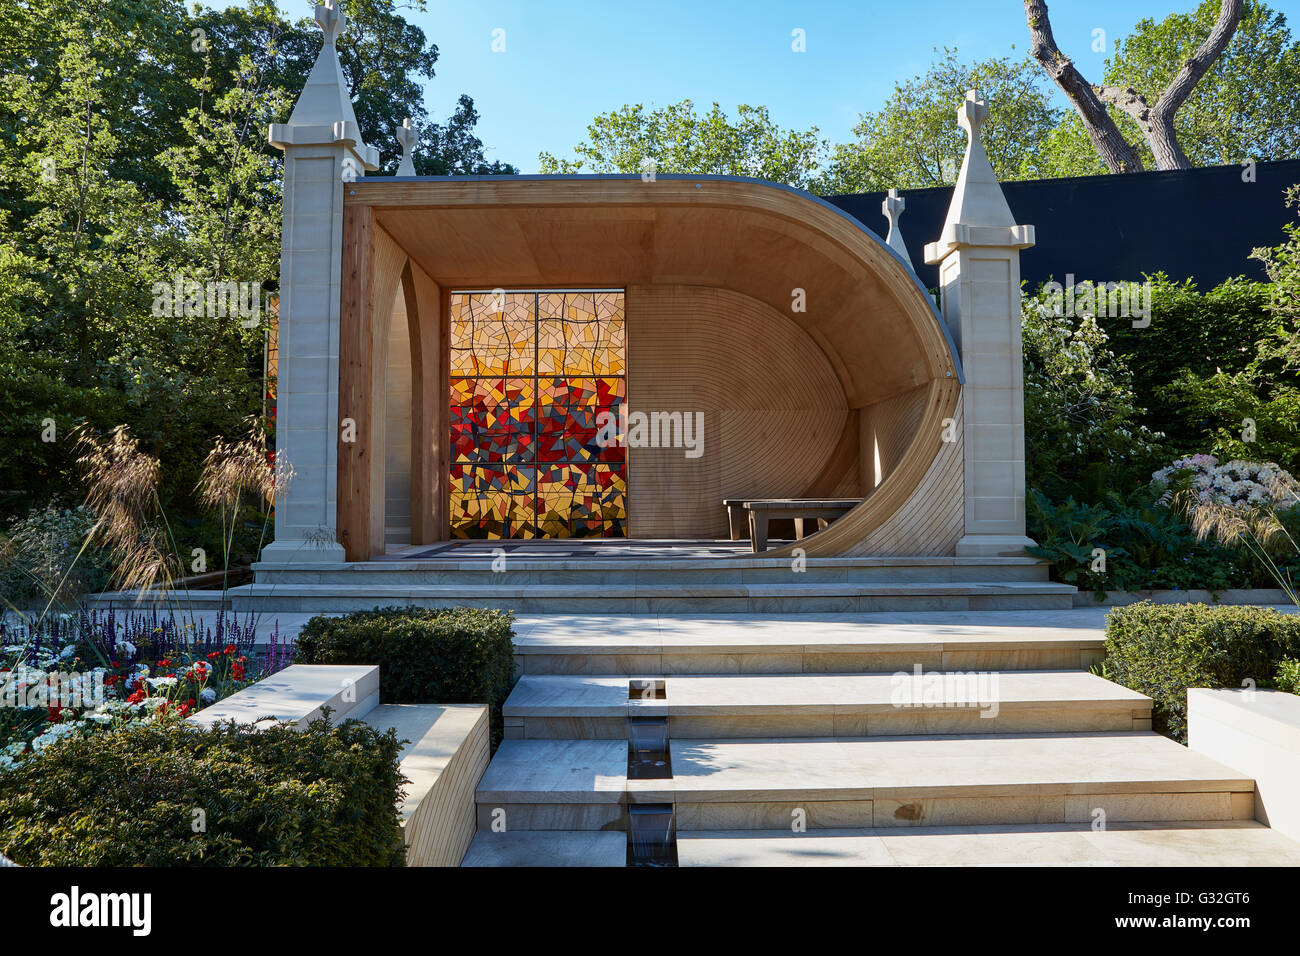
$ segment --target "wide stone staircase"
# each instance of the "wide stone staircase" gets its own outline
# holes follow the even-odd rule
[[[531,555],[495,557],[491,551],[472,542],[427,557],[390,555],[381,560],[341,564],[300,562],[290,567],[255,564],[256,583],[229,589],[166,594],[166,599],[199,608],[217,608],[224,602],[235,610],[266,613],[345,612],[387,604],[426,607],[475,606],[554,614],[666,613],[692,614],[1006,610],[1017,609],[1062,610],[1073,606],[1076,588],[1048,580],[1048,564],[1032,558],[810,558],[799,563],[736,551],[734,542],[721,543],[732,549],[716,556],[654,557],[654,542],[638,542],[618,557]],[[114,592],[94,596],[91,603],[123,605],[135,596]],[[661,552],[671,554],[675,549],[667,542]]]
[[[1150,699],[1087,672],[1103,650],[1101,630],[1054,624],[1050,612],[985,614],[783,617],[571,617],[524,626],[515,643],[521,677],[505,705],[506,738],[477,786],[478,830],[463,865],[903,865],[920,864],[1193,865],[1300,864],[1300,845],[1254,821],[1254,781],[1150,730]]]

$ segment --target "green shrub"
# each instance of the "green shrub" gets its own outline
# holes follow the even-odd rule
[[[90,738],[68,737],[0,775],[0,852],[22,865],[89,866],[272,865],[366,866],[401,865],[405,856],[396,807],[404,780],[398,771],[399,743],[393,730],[382,732],[354,720],[332,728],[324,717],[301,732],[280,724],[259,730],[232,724],[206,729],[176,720],[134,724]]]
[[[1300,659],[1287,659],[1279,662],[1276,682],[1278,689],[1294,694],[1300,695]]]
[[[1101,670],[1105,677],[1153,698],[1153,729],[1185,742],[1186,734],[1186,694],[1188,687],[1237,688],[1246,680],[1253,680],[1260,686],[1271,686],[1281,660],[1300,657],[1300,616],[1284,614],[1271,608],[1196,604],[1156,605],[1145,602],[1112,610],[1108,616],[1106,643],[1107,656]]]
[[[1040,544],[1026,549],[1030,554],[1052,561],[1054,579],[1103,595],[1110,590],[1129,591],[1148,589],[1202,589],[1220,591],[1235,588],[1277,588],[1269,568],[1245,547],[1228,547],[1213,539],[1199,540],[1185,516],[1159,503],[1150,488],[1136,491],[1125,500],[1113,492],[1094,504],[1080,503],[1071,498],[1055,504],[1034,488],[1029,490],[1026,500],[1028,533]],[[1279,569],[1294,580],[1300,579],[1300,554],[1276,556]],[[1279,516],[1288,529],[1300,530],[1300,507]],[[1093,570],[1095,547],[1105,550],[1105,571]]]
[[[503,738],[501,707],[513,684],[513,614],[496,610],[468,608],[431,609],[386,607],[335,617],[316,616],[306,623],[298,635],[295,662],[309,664],[371,664],[380,666],[380,698],[383,703],[486,703],[490,706],[493,747]]]

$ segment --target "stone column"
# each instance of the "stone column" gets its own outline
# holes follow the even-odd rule
[[[335,50],[335,40],[346,24],[342,13],[328,0],[315,13],[324,33],[324,45],[287,124],[271,124],[268,140],[284,151],[283,220],[279,318],[276,445],[278,465],[293,469],[293,478],[276,503],[274,541],[263,550],[261,561],[278,564],[344,560],[344,550],[337,540],[336,488],[337,484],[340,290],[341,284],[343,200],[348,184],[377,166],[377,151],[362,142]]]
[[[939,265],[943,315],[960,352],[966,381],[963,389],[964,487],[964,534],[955,547],[957,556],[1022,556],[1024,547],[1035,543],[1025,535],[1024,425],[1019,250],[1034,245],[1034,227],[1016,224],[983,148],[979,133],[988,113],[986,104],[970,91],[958,112],[959,123],[968,131],[969,142],[940,240],[926,245],[926,263]]]

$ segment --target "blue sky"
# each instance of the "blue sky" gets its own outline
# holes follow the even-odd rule
[[[955,47],[963,61],[1027,52],[1028,38],[1021,0],[808,0],[799,3],[770,0],[652,0],[648,2],[517,0],[506,2],[428,0],[426,12],[404,11],[440,49],[437,77],[426,85],[425,105],[434,118],[447,116],[460,92],[470,93],[482,117],[478,130],[490,156],[535,173],[540,150],[568,156],[594,116],[631,102],[661,106],[690,97],[702,110],[715,100],[730,114],[739,103],[767,106],[778,125],[803,129],[814,125],[833,143],[848,140],[860,112],[879,108],[897,81],[925,72],[938,47]],[[1138,20],[1193,9],[1196,0],[1057,0],[1048,4],[1057,41],[1090,80],[1098,77],[1106,54],[1092,52],[1093,29],[1105,29],[1108,42],[1126,35]],[[1300,0],[1271,0],[1270,6],[1286,15],[1294,33],[1300,20]],[[281,8],[295,15],[309,14],[308,0],[279,0]],[[792,53],[792,30],[805,30],[807,52]],[[505,53],[491,50],[495,29],[504,30]]]

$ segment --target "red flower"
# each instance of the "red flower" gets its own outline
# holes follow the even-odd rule
[[[237,646],[233,644],[230,644],[225,647],[224,652],[228,655],[234,655],[238,650]]]
[[[220,652],[215,651],[208,654],[207,656],[209,660],[214,660],[220,656]]]
[[[146,695],[143,686],[127,697],[127,702],[131,704],[137,704],[143,701]]]
[[[241,681],[244,679],[245,673],[244,667],[239,663],[237,662],[232,664],[232,676],[234,680]]]

